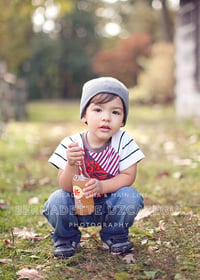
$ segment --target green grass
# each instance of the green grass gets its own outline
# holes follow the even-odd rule
[[[85,128],[79,119],[79,108],[77,102],[63,103],[46,103],[29,103],[28,108],[29,122],[11,122],[6,125],[2,126],[0,140],[0,208],[6,208],[0,210],[0,280],[18,279],[17,272],[26,267],[33,268],[40,272],[44,279],[68,279],[99,280],[114,279],[118,280],[127,279],[164,279],[168,280],[175,279],[187,280],[194,279],[200,279],[199,249],[200,245],[200,208],[199,204],[200,174],[199,170],[200,157],[198,151],[200,151],[200,120],[177,120],[173,107],[161,107],[157,106],[149,107],[134,106],[130,108],[130,114],[126,129],[131,133],[147,157],[139,164],[137,179],[134,186],[144,195],[146,207],[155,207],[158,212],[136,222],[130,229],[130,238],[134,244],[134,262],[127,264],[121,256],[112,256],[103,250],[98,233],[100,228],[92,228],[82,229],[82,251],[69,260],[55,260],[52,255],[53,245],[50,235],[52,229],[41,214],[42,206],[52,191],[57,190],[57,170],[47,163],[48,158],[63,137]],[[38,238],[32,239],[25,239],[14,236],[13,232],[15,228],[25,228],[34,230]],[[29,204],[28,200],[33,197],[38,198],[38,204]]]
[[[50,102],[38,101],[37,102],[33,102],[28,105],[28,115],[29,119],[33,122],[56,122],[69,121],[79,120],[79,110],[78,101],[54,101]]]

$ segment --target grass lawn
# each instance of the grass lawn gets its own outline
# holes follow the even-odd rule
[[[133,136],[147,157],[139,165],[137,178],[134,186],[143,194],[145,201],[145,209],[130,230],[130,238],[134,244],[134,254],[127,257],[121,256],[113,256],[103,249],[98,233],[100,228],[92,228],[82,229],[82,251],[69,260],[57,260],[52,257],[53,245],[50,234],[52,229],[41,213],[43,205],[52,191],[57,190],[57,170],[47,162],[48,158],[62,138],[85,128],[79,120],[79,104],[74,102],[64,103],[47,103],[29,103],[28,108],[29,121],[23,122],[12,122],[0,126],[0,267],[0,279],[6,280],[21,279],[55,279],[110,280],[139,279],[195,280],[200,279],[200,147],[200,120],[180,120],[176,119],[173,107],[163,107],[157,106],[147,107],[135,106],[131,107],[128,123],[126,128]]]

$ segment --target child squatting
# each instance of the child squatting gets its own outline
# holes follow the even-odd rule
[[[138,164],[144,157],[144,155],[135,141],[123,128],[126,124],[129,108],[129,93],[127,88],[123,83],[116,79],[111,77],[101,77],[90,80],[83,85],[80,106],[80,117],[86,126],[86,130],[64,138],[57,147],[49,159],[49,162],[58,169],[58,183],[60,188],[51,194],[49,198],[44,204],[43,214],[47,219],[54,229],[52,236],[54,243],[54,257],[71,258],[80,248],[81,232],[79,227],[100,226],[100,235],[104,248],[109,250],[110,254],[125,254],[133,251],[133,244],[129,239],[129,229],[133,224],[135,218],[140,210],[144,207],[142,195],[132,186],[136,178]],[[78,161],[84,161],[90,178],[83,191],[84,194],[87,198],[94,197],[95,212],[89,215],[76,215],[73,193],[73,185],[72,181],[75,173],[75,166]]]

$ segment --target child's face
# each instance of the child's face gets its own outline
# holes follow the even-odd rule
[[[90,103],[85,112],[82,119],[83,122],[87,122],[88,126],[88,140],[90,145],[93,146],[99,147],[108,141],[120,128],[120,127],[124,125],[123,121],[124,117],[124,112],[122,100],[118,97],[117,97],[112,100],[106,103],[102,104],[96,104],[92,102]]]

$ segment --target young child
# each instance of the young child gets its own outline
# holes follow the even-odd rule
[[[129,228],[133,223],[138,211],[144,206],[142,196],[131,186],[136,179],[137,164],[144,156],[138,146],[133,139],[127,132],[120,129],[126,124],[128,112],[128,90],[123,83],[112,77],[101,77],[86,82],[83,87],[80,108],[80,113],[81,119],[87,126],[87,130],[63,139],[48,161],[58,168],[58,182],[61,189],[52,193],[44,206],[43,214],[54,228],[53,238],[55,247],[54,256],[68,258],[74,255],[79,249],[79,244],[81,237],[81,233],[78,227],[97,226],[101,226],[100,235],[105,247],[113,254],[121,254],[128,253],[133,250],[133,245],[129,240],[128,236]],[[82,160],[85,161],[87,171],[91,178],[84,190],[85,197],[94,197],[95,209],[94,214],[82,216],[75,213],[72,180],[75,173],[75,163]]]

